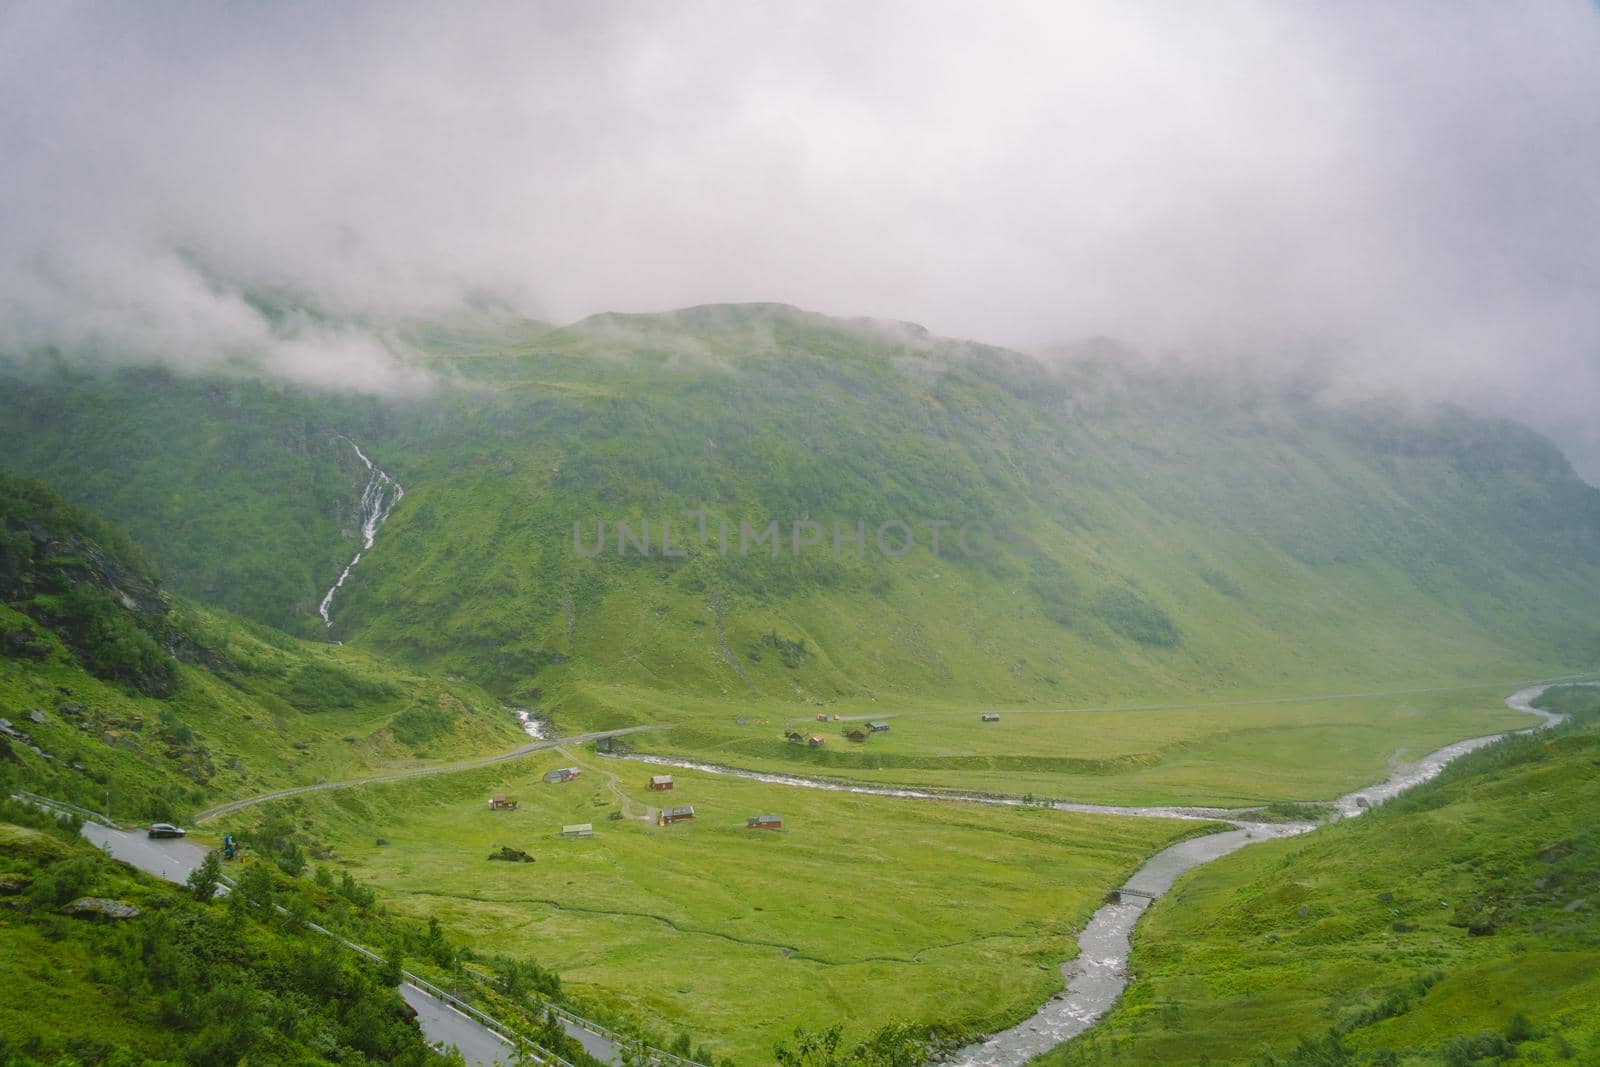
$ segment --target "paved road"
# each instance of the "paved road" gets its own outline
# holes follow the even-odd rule
[[[182,884],[206,856],[208,849],[193,842],[182,839],[150,839],[143,831],[123,831],[86,821],[82,825],[82,835],[116,859],[171,882]]]
[[[221,804],[198,813],[193,819],[196,825],[219,816],[261,803],[316,792],[341,789],[469,770],[517,759],[535,752],[553,749],[565,744],[579,743],[646,731],[664,729],[668,726],[646,725],[614,730],[593,732],[569,737],[534,741],[507,752],[487,757],[448,764],[428,766],[353,779],[320,783],[274,791]]]
[[[511,1043],[491,1029],[409,982],[404,982],[398,992],[417,1011],[420,1028],[431,1043],[458,1047],[470,1067],[492,1067],[514,1061]],[[125,831],[86,821],[82,827],[82,835],[116,859],[168,881],[181,884],[202,861],[209,850],[185,839],[151,839],[142,831]]]
[[[470,1067],[491,1067],[515,1062],[512,1045],[497,1033],[408,982],[402,984],[399,991],[404,1000],[417,1012],[417,1020],[424,1034],[431,1043],[456,1047]]]

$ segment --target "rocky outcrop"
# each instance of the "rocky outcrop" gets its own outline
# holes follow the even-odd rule
[[[73,917],[106,922],[124,921],[138,917],[141,913],[137,907],[126,902],[108,898],[90,897],[82,897],[72,901],[62,908],[63,913]]]

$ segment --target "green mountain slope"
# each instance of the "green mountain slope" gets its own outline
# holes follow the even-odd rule
[[[361,488],[357,476],[333,502],[310,475],[318,451],[349,433],[407,492],[338,599],[332,635],[554,707],[580,724],[634,721],[703,695],[770,705],[808,701],[1093,703],[1201,692],[1337,691],[1382,682],[1492,680],[1591,665],[1600,655],[1600,500],[1547,441],[1518,426],[1452,411],[1338,404],[1274,385],[1091,358],[1050,366],[1004,350],[932,337],[914,327],[836,320],[771,305],[747,305],[642,316],[602,315],[567,328],[422,333],[441,384],[428,396],[373,401],[137,372],[88,376],[32,369],[7,390],[0,426],[21,443],[16,462],[154,536],[163,576],[179,590],[214,598],[202,562],[231,528],[228,557],[252,588],[283,585],[240,605],[266,618],[309,614],[355,543],[330,534]],[[107,492],[102,471],[82,476],[56,462],[62,440],[84,438],[105,408],[134,424],[224,422],[226,441],[319,443],[255,467],[219,440],[136,438],[117,449],[127,489]],[[238,536],[256,516],[318,512],[324,519],[285,537]],[[209,525],[188,529],[175,486],[193,468],[211,472],[197,499]],[[919,544],[892,558],[874,544],[879,523],[909,523]],[[963,522],[984,522],[998,537],[993,549],[968,557],[953,541]],[[650,557],[617,554],[620,522],[650,526]],[[784,545],[740,552],[740,522],[759,532],[776,520]],[[834,555],[834,522],[850,534],[864,521],[866,545]],[[817,522],[820,545],[793,552],[793,523]],[[588,559],[574,544],[586,546],[606,523],[606,550]],[[217,391],[253,398],[219,415]],[[950,522],[935,555],[926,522]],[[661,554],[663,521],[682,557]],[[707,513],[706,544],[687,508]],[[719,551],[719,521],[729,523],[729,551]]]
[[[504,751],[524,739],[511,717],[486,693],[462,682],[441,683],[401,671],[365,650],[305,642],[168,595],[126,535],[34,482],[0,471],[0,719],[0,786],[18,786],[131,818],[176,818],[215,797],[228,797],[378,768],[409,766],[462,754]]]
[[[1550,691],[1545,705],[1572,713],[1575,723],[1555,732],[1514,739],[1465,757],[1437,779],[1356,820],[1336,824],[1303,838],[1259,844],[1190,873],[1151,911],[1138,928],[1130,969],[1139,977],[1118,1007],[1089,1035],[1042,1059],[1051,1065],[1256,1064],[1262,1067],[1427,1067],[1509,1062],[1595,1062],[1600,1055],[1600,836],[1593,815],[1600,800],[1600,690],[1570,688]]]
[[[19,1067],[40,1065],[273,1063],[326,1064],[361,1062],[444,1067],[462,1060],[434,1052],[411,1021],[392,983],[329,938],[306,927],[306,918],[364,928],[355,937],[385,930],[382,921],[344,905],[334,920],[324,913],[328,899],[301,890],[277,891],[264,863],[251,868],[253,891],[203,905],[178,887],[163,885],[109,860],[68,828],[22,805],[0,800],[0,915],[0,978],[8,994],[0,1002],[0,1062]],[[85,898],[114,901],[133,912],[121,920],[96,922],[93,914],[71,915],[70,903]],[[265,907],[276,899],[294,914],[280,919]]]

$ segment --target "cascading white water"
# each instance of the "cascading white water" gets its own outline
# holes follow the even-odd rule
[[[327,592],[317,610],[328,628],[332,625],[330,609],[334,596],[360,561],[363,553],[372,547],[376,534],[404,494],[403,488],[386,473],[377,467],[353,440],[345,438],[369,472],[369,478],[361,497],[361,524],[362,548],[344,568],[336,582]]]

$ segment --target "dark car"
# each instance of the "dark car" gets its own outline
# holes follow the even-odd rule
[[[186,836],[186,831],[174,825],[166,823],[154,823],[147,829],[148,838],[181,838]]]

